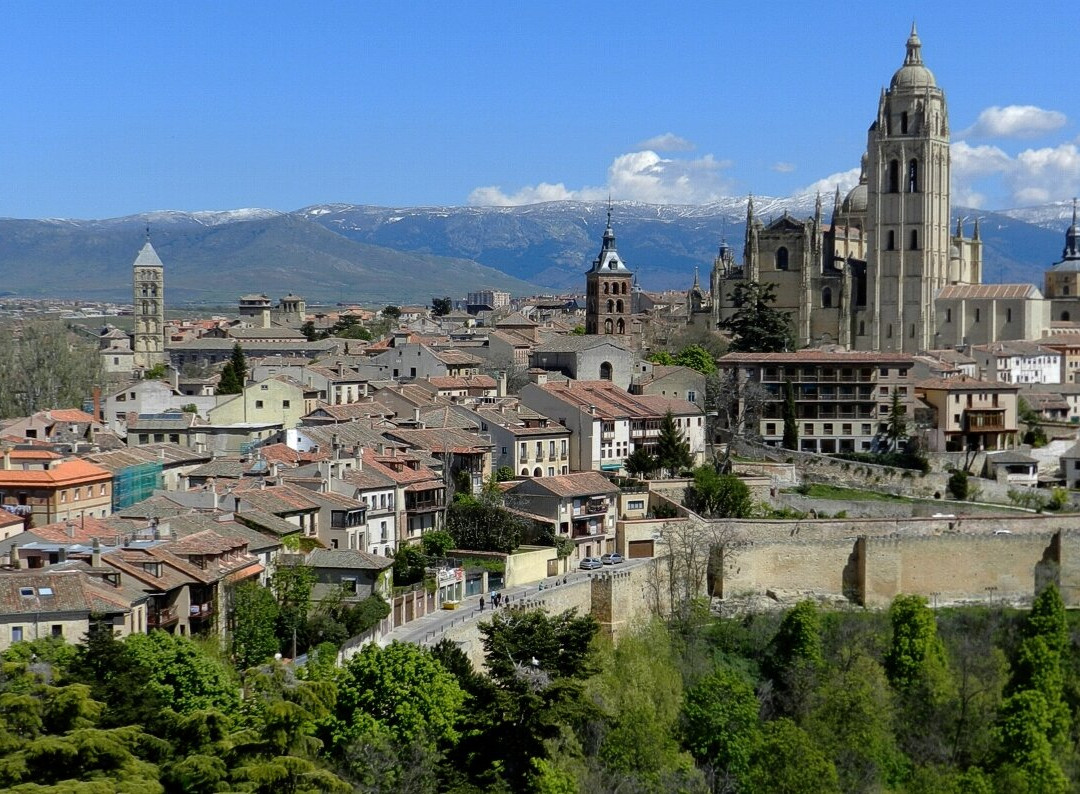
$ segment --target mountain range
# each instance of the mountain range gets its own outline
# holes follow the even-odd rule
[[[608,208],[605,203],[564,201],[516,207],[430,207],[396,208],[341,204],[315,205],[291,212],[251,209],[218,212],[154,212],[106,220],[0,219],[0,290],[21,295],[123,300],[130,296],[130,268],[148,227],[155,247],[166,265],[166,293],[170,303],[231,304],[240,293],[257,291],[276,296],[293,291],[313,302],[425,303],[438,294],[462,297],[471,289],[496,288],[519,294],[583,289],[583,274],[599,248]],[[732,198],[696,207],[617,202],[611,212],[619,250],[644,289],[686,288],[697,267],[705,280],[723,238],[741,255],[746,199]],[[955,207],[954,216],[981,219],[985,282],[1030,282],[1041,286],[1043,270],[1059,258],[1072,204],[1063,203],[996,212]],[[813,195],[779,199],[755,197],[755,211],[765,221],[786,211],[801,218],[813,214]]]

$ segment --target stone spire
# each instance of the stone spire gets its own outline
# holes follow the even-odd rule
[[[906,43],[906,50],[905,65],[922,65],[921,46],[921,42],[917,33],[915,22],[913,21],[910,35]]]
[[[1063,259],[1068,260],[1075,260],[1080,259],[1080,226],[1078,226],[1077,203],[1077,199],[1074,197],[1073,202],[1072,223],[1066,233],[1065,247],[1063,251]]]

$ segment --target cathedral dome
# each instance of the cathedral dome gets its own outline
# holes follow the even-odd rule
[[[921,42],[918,37],[914,24],[906,46],[907,51],[904,64],[893,76],[890,85],[891,89],[902,88],[921,88],[936,87],[936,81],[932,72],[923,64],[921,54]]]
[[[868,205],[868,189],[865,182],[861,182],[852,189],[847,195],[842,205],[842,212],[847,213],[862,213],[867,211]]]

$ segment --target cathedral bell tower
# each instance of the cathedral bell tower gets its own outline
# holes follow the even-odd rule
[[[854,338],[856,348],[913,353],[934,347],[934,296],[949,281],[950,241],[950,163],[948,118],[945,96],[931,71],[923,64],[920,40],[913,24],[903,65],[893,76],[888,90],[882,90],[877,116],[868,133],[867,286],[869,309],[866,325],[870,332]]]
[[[611,208],[609,203],[607,223],[603,236],[602,248],[587,274],[586,334],[622,335],[630,332],[630,320],[632,312],[632,274],[616,251],[615,237],[611,223]]]
[[[139,367],[150,368],[157,364],[165,362],[164,337],[165,332],[164,313],[164,267],[150,241],[148,231],[146,240],[133,265],[134,330],[133,335],[134,364]]]

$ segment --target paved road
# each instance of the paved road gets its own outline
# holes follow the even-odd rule
[[[490,618],[491,610],[490,594],[484,596],[485,609],[481,611],[479,607],[480,596],[472,596],[463,600],[455,610],[438,609],[422,617],[396,628],[381,638],[379,642],[382,646],[396,640],[424,645],[435,645],[449,627]],[[549,578],[526,585],[501,590],[504,605],[518,603],[525,597],[542,596],[547,588],[560,587],[554,582],[566,580],[571,583],[587,579],[594,574],[623,570],[647,563],[649,559],[634,559],[615,566],[608,566],[592,571],[575,570],[567,574]],[[539,589],[542,582],[544,590]]]

